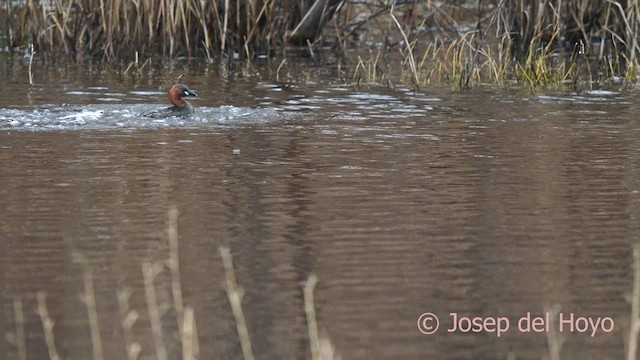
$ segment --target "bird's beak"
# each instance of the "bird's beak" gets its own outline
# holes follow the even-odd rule
[[[197,93],[195,91],[191,90],[188,91],[188,96],[193,97],[198,97]]]

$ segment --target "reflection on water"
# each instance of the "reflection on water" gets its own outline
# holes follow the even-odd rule
[[[244,81],[213,84],[206,76],[187,83],[201,94],[200,111],[223,112],[222,104],[252,111],[252,121],[150,127],[128,122],[119,130],[115,120],[46,131],[47,126],[25,128],[27,112],[65,102],[75,104],[82,111],[114,110],[163,103],[163,93],[152,88],[125,89],[125,83],[64,84],[78,93],[35,93],[20,100],[7,93],[0,97],[13,104],[0,115],[19,122],[2,127],[0,134],[0,215],[3,312],[0,323],[8,337],[0,349],[11,359],[17,359],[15,303],[22,303],[28,359],[49,358],[36,302],[36,292],[45,290],[57,348],[64,359],[92,359],[93,355],[86,307],[79,298],[84,291],[83,262],[92,268],[105,359],[126,359],[117,292],[131,288],[129,306],[140,314],[132,329],[133,340],[142,346],[141,359],[156,359],[141,269],[143,263],[168,259],[167,210],[174,205],[179,210],[180,268],[184,301],[195,309],[201,358],[242,358],[236,327],[224,287],[224,274],[218,248],[228,244],[234,257],[237,280],[245,292],[243,303],[254,351],[259,359],[302,359],[310,357],[301,286],[311,272],[319,275],[315,305],[321,331],[329,337],[343,359],[471,359],[508,358],[538,359],[548,355],[546,333],[521,333],[514,328],[499,338],[488,333],[446,333],[452,312],[467,316],[508,316],[514,322],[528,312],[541,313],[544,307],[560,303],[563,313],[615,319],[613,333],[566,334],[561,359],[623,359],[623,335],[628,332],[629,306],[624,297],[631,291],[631,245],[638,237],[640,126],[635,115],[640,104],[629,95],[603,92],[542,96],[488,92],[419,94],[406,91],[341,87],[287,87]],[[172,298],[171,278],[166,268],[155,280],[158,301],[166,312],[162,317],[164,342],[172,359],[180,358],[180,342]],[[419,315],[428,311],[440,316],[442,329],[432,336],[422,335],[415,326]],[[121,105],[98,99],[122,98]]]

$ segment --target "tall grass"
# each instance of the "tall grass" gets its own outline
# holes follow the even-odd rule
[[[483,83],[508,84],[512,79],[533,88],[557,87],[572,83],[575,88],[614,78],[624,79],[628,83],[636,83],[640,74],[639,52],[640,6],[638,2],[607,0],[491,0],[479,1],[463,0],[442,2],[412,1],[345,0],[320,32],[317,39],[309,39],[303,44],[318,67],[328,63],[323,60],[325,49],[330,47],[337,56],[340,69],[347,69],[346,79],[361,84],[380,84],[391,86],[399,80],[416,89],[440,79],[461,90]],[[49,0],[26,0],[22,3],[11,0],[0,0],[0,23],[7,25],[0,41],[10,49],[24,49],[33,44],[32,53],[46,61],[68,58],[78,61],[89,58],[108,63],[127,62],[129,70],[142,71],[153,58],[251,59],[257,55],[270,57],[278,52],[283,55],[292,33],[314,1],[310,0]],[[290,63],[278,62],[277,82]]]
[[[123,59],[132,59],[137,52],[142,59],[158,54],[171,58],[180,57],[205,57],[210,59],[221,52],[243,54],[246,47],[259,52],[267,52],[269,48],[283,43],[285,33],[299,17],[298,0],[224,0],[220,1],[180,0],[55,0],[50,1],[26,0],[23,5],[11,0],[0,0],[0,22],[7,24],[5,36],[7,45],[12,48],[33,44],[40,55],[52,60],[62,56],[74,59],[97,58],[106,62],[117,62]]]
[[[130,308],[130,300],[134,290],[130,288],[122,288],[116,292],[118,305],[117,312],[119,316],[127,360],[138,360],[142,352],[158,360],[169,359],[194,360],[201,358],[195,310],[183,296],[182,281],[184,274],[180,273],[179,259],[178,210],[172,207],[168,212],[167,237],[169,244],[167,258],[150,261],[143,261],[141,265],[142,285],[148,313],[148,325],[151,329],[152,343],[146,345],[154,349],[143,349],[141,344],[135,341],[135,330],[143,330],[144,324],[137,323],[140,316],[137,310]],[[88,261],[82,256],[78,255],[79,262],[82,266],[84,289],[81,299],[87,310],[87,319],[92,350],[92,360],[100,360],[106,358],[102,348],[116,351],[121,346],[113,342],[118,336],[108,335],[102,338],[101,334],[110,333],[106,328],[101,329],[97,314],[114,310],[100,309],[98,305],[98,295],[95,290],[93,270]],[[231,251],[228,247],[222,246],[219,250],[224,272],[224,285],[237,330],[242,352],[242,358],[246,360],[255,359],[246,316],[243,307],[244,289],[238,284]],[[314,274],[310,274],[308,279],[301,291],[304,299],[304,310],[307,321],[310,352],[313,360],[335,360],[340,358],[328,336],[319,330],[314,299],[314,289],[318,279]],[[39,316],[49,360],[59,360],[65,358],[64,345],[67,341],[63,330],[56,330],[56,316],[49,311],[46,292],[40,291],[36,293],[37,305],[36,311]],[[14,298],[13,303],[13,324],[15,328],[12,333],[7,333],[7,337],[14,345],[17,358],[21,360],[27,359],[27,341],[42,341],[36,336],[28,339],[25,330],[25,313],[33,312],[33,309],[25,309],[22,298]],[[161,299],[161,293],[156,284],[158,276],[164,276],[169,271],[171,292],[170,304]],[[167,333],[166,318],[174,316],[178,322],[178,334]],[[169,350],[174,340],[178,340],[179,352]],[[260,329],[255,329],[256,334],[260,334]]]
[[[407,84],[417,88],[441,79],[460,90],[484,83],[507,84],[515,81],[535,89],[553,87],[573,86],[576,90],[619,77],[629,84],[636,84],[640,75],[638,36],[640,19],[640,5],[636,2],[561,0],[530,1],[526,0],[497,0],[475,2],[465,1],[436,3],[432,2],[412,2],[403,6],[377,7],[365,21],[381,30],[382,46],[374,62],[364,63],[358,58],[354,75],[358,75],[359,84],[362,73],[375,82],[379,73],[362,69],[390,69],[384,74],[388,78],[394,78],[393,71]],[[346,29],[363,29],[362,16],[355,15],[352,21],[347,20]],[[393,52],[401,55],[401,61],[391,59]],[[379,77],[379,84],[387,81]]]

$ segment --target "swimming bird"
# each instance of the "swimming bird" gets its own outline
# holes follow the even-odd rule
[[[173,106],[160,110],[149,110],[142,113],[141,116],[155,118],[179,117],[188,115],[194,112],[193,106],[182,98],[185,97],[196,97],[198,96],[196,92],[189,89],[186,85],[180,84],[176,84],[171,87],[168,93],[168,97]]]

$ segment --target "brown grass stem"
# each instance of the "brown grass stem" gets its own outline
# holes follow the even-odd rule
[[[311,352],[312,356],[312,360],[321,360],[320,345],[320,340],[317,323],[314,301],[314,290],[318,280],[316,275],[312,274],[308,277],[303,289],[305,314],[306,314],[308,330]]]
[[[85,264],[83,272],[84,288],[84,294],[83,301],[87,308],[92,345],[93,356],[93,360],[103,360],[104,358],[101,335],[100,334],[100,330],[94,285],[93,273],[90,267]]]
[[[321,336],[318,327],[315,306],[314,293],[315,287],[319,281],[315,274],[310,274],[305,283],[303,288],[304,308],[306,316],[312,360],[333,360],[341,358],[336,355],[334,347],[330,340],[327,336]]]
[[[170,249],[168,265],[170,270],[172,287],[172,293],[179,331],[181,335],[183,331],[184,299],[183,301],[182,287],[180,275],[179,256],[178,227],[178,212],[175,207],[171,207],[168,212],[168,223],[167,232],[169,243],[169,251]]]
[[[133,341],[133,327],[139,316],[137,311],[129,309],[129,301],[133,291],[128,287],[117,292],[117,296],[119,308],[121,326],[123,330],[123,337],[127,356],[127,360],[137,360],[141,350],[141,348],[139,344]]]
[[[145,294],[151,326],[157,360],[168,360],[167,352],[164,341],[161,320],[161,312],[158,304],[154,282],[157,275],[162,271],[162,264],[152,264],[148,262],[144,262],[142,265],[142,269],[144,281]]]
[[[229,0],[225,0],[224,3],[224,16],[223,21],[222,32],[221,36],[222,36],[221,42],[220,49],[224,52],[227,40],[227,31],[230,7]]]
[[[627,354],[627,360],[635,360],[637,355],[638,347],[638,336],[640,332],[640,244],[634,244],[633,249],[633,290],[631,302],[631,316],[628,345]]]
[[[334,42],[332,47],[343,64],[357,61],[357,48],[365,48],[370,43],[381,43],[383,67],[374,65],[379,76],[366,82],[392,85],[390,73],[396,68],[388,63],[389,33],[400,30],[400,75],[395,77],[419,89],[437,76],[460,90],[481,83],[493,82],[506,85],[513,78],[535,89],[551,86],[569,86],[568,75],[581,73],[565,71],[573,67],[582,70],[580,59],[568,59],[566,51],[582,40],[585,46],[585,66],[588,80],[606,81],[619,76],[629,85],[637,83],[640,73],[638,37],[640,18],[640,3],[609,0],[602,2],[578,0],[520,1],[493,0],[477,2],[476,10],[465,6],[473,2],[390,1],[236,0],[205,1],[201,0],[120,0],[46,1],[5,1],[6,6],[0,6],[0,21],[7,25],[6,45],[11,53],[20,56],[25,45],[29,51],[29,83],[33,85],[34,62],[69,60],[80,63],[84,58],[95,58],[142,76],[142,69],[161,54],[170,62],[180,57],[205,57],[211,65],[214,58],[246,61],[239,69],[248,73],[255,56],[282,55],[291,43],[303,45]],[[294,41],[296,30],[311,16],[309,7],[316,5],[323,15],[321,23],[332,23],[331,30],[316,26],[298,41]],[[431,62],[415,56],[430,44],[438,44],[430,52]],[[318,52],[323,46],[311,49],[310,53],[317,65],[325,61]],[[359,67],[353,79],[365,81],[364,68]],[[389,14],[389,19],[380,17]]]
[[[39,291],[36,296],[37,297],[38,311],[41,321],[45,338],[46,345],[50,360],[61,360],[56,346],[55,341],[53,330],[55,323],[50,316],[47,308],[46,299],[47,294],[43,291]]]
[[[25,335],[25,322],[23,306],[22,299],[18,297],[14,299],[13,304],[14,310],[15,332],[15,343],[17,355],[19,360],[27,360],[26,346]]]
[[[415,86],[419,89],[419,78],[415,60],[413,53],[412,46],[408,39],[408,38],[402,27],[400,23],[393,13],[394,10],[392,6],[389,12],[390,16],[399,30],[404,40],[407,49],[408,55],[408,60],[410,67],[412,75],[412,79]]]
[[[471,65],[472,69],[467,75],[465,81],[464,88],[469,88],[470,82],[471,77],[474,72],[473,70],[478,66],[479,57],[480,53],[484,46],[487,36],[488,30],[482,34],[482,38],[477,46],[475,51],[473,60]],[[497,8],[494,14],[491,18],[488,28],[491,28],[494,23],[499,16],[503,5],[506,0],[501,0],[497,7]]]
[[[31,55],[30,56],[28,72],[29,72],[29,82],[30,86],[33,86],[33,75],[32,68],[34,56],[36,52],[33,44],[30,44]]]
[[[238,288],[235,275],[231,253],[229,247],[220,247],[220,254],[222,258],[225,275],[226,285],[225,287],[235,320],[243,354],[245,360],[253,360],[255,359],[252,348],[249,333],[241,303],[244,291],[240,288]]]
[[[560,306],[556,304],[555,305],[549,306],[544,309],[545,313],[549,313],[549,318],[550,322],[549,326],[549,330],[546,334],[550,360],[561,360],[560,353],[564,342],[564,338],[558,332],[556,329],[557,322],[554,320],[558,318],[560,311]]]
[[[285,65],[286,63],[286,59],[283,59],[279,65],[276,71],[276,82],[280,82],[281,80],[280,74],[281,70]]]
[[[182,360],[194,360],[199,358],[199,345],[197,335],[197,330],[196,323],[194,315],[194,310],[190,306],[186,306],[184,310],[183,324],[182,327],[183,331],[181,334],[181,338],[183,355]]]

